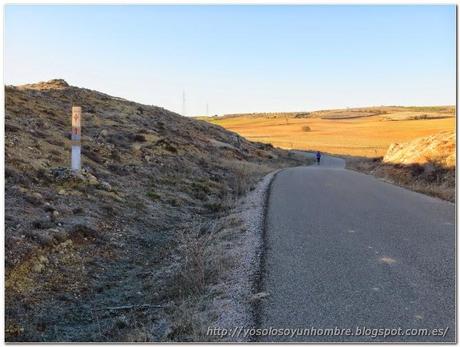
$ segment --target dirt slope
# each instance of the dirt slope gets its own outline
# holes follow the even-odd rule
[[[69,86],[64,80],[53,80],[48,82],[5,88],[6,103],[5,136],[6,185],[5,189],[6,341],[131,341],[184,340],[190,338],[193,328],[173,320],[177,306],[193,297],[209,283],[219,281],[218,274],[205,272],[196,275],[191,286],[187,276],[193,275],[205,257],[197,258],[183,250],[183,245],[199,244],[200,237],[209,232],[208,223],[225,214],[237,198],[245,193],[264,174],[278,167],[299,164],[285,152],[263,144],[251,142],[218,126],[182,117],[159,107],[142,105],[95,91]],[[83,173],[73,176],[67,168],[70,160],[70,111],[72,105],[82,106]]]

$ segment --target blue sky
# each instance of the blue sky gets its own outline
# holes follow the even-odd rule
[[[70,84],[97,90],[147,104],[157,105],[181,113],[183,90],[186,96],[186,112],[188,116],[204,114],[208,103],[210,114],[267,111],[294,111],[377,105],[438,105],[455,104],[456,59],[455,5],[368,6],[304,5],[278,6],[259,5],[195,6],[111,6],[7,5],[5,11],[5,52],[4,66],[5,84],[21,84],[64,77]]]

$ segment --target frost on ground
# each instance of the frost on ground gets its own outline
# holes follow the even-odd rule
[[[253,300],[259,300],[256,283],[258,279],[263,245],[263,233],[265,210],[265,203],[269,185],[276,172],[272,172],[261,179],[253,191],[246,195],[233,211],[231,218],[238,218],[241,223],[239,233],[235,233],[235,237],[227,252],[234,261],[234,267],[229,271],[226,281],[222,282],[223,295],[215,301],[216,306],[220,308],[219,317],[212,327],[224,328],[229,330],[236,327],[253,327],[255,323],[252,308]],[[223,341],[230,341],[241,342],[246,339],[242,336],[234,336],[230,335],[221,337]]]

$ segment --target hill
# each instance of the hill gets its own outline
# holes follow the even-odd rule
[[[372,107],[322,110],[307,112],[303,111],[299,112],[262,112],[250,113],[228,114],[220,116],[214,116],[210,117],[202,116],[196,118],[203,120],[220,120],[230,118],[252,117],[256,118],[310,118],[335,119],[347,119],[369,117],[381,115],[388,115],[388,119],[400,120],[413,118],[417,116],[422,117],[419,119],[452,117],[455,112],[455,106],[374,106]]]
[[[220,217],[227,216],[240,197],[253,188],[259,178],[279,167],[299,164],[289,153],[266,144],[251,142],[219,126],[183,117],[159,107],[143,105],[92,90],[70,86],[63,79],[5,88],[5,288],[6,341],[147,341],[192,339],[197,330],[197,312],[203,313],[202,296],[211,301],[223,293],[209,292],[209,286],[218,284],[226,274],[224,265],[226,252],[218,251],[219,257],[212,258],[214,240],[236,225],[218,223]],[[82,172],[76,175],[69,171],[70,153],[70,114],[72,105],[82,106]],[[233,245],[225,240],[226,250]],[[219,318],[210,317],[208,323]]]
[[[455,107],[451,106],[421,107],[407,107],[389,106],[387,107],[373,107],[333,110],[316,111],[308,113],[270,113],[231,115],[220,117],[210,117],[206,119],[210,123],[220,125],[249,139],[266,143],[270,143],[281,148],[290,149],[317,150],[333,154],[372,157],[383,156],[391,144],[397,142],[405,142],[417,137],[429,136],[440,131],[452,131],[455,127]]]
[[[408,142],[400,144],[396,143],[392,144],[389,148],[383,159],[384,162],[398,164],[423,164],[432,163],[446,167],[455,167],[456,159],[456,138],[455,134],[452,130],[451,132],[442,132],[426,137],[417,138]]]
[[[455,202],[456,174],[456,137],[454,131],[443,131],[430,136],[417,138],[405,143],[400,144],[396,143],[392,144],[383,158],[365,158],[347,157],[347,163],[348,168],[370,174],[401,186],[423,193],[434,196],[453,202]]]

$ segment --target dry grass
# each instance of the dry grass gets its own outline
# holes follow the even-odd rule
[[[169,333],[164,340],[175,341],[208,341],[213,338],[206,335],[207,327],[217,320],[219,307],[216,307],[215,302],[222,293],[219,289],[222,285],[232,268],[235,260],[229,255],[228,248],[233,246],[229,242],[240,230],[241,220],[232,221],[231,217],[225,216],[220,219],[205,223],[191,223],[189,230],[184,230],[180,237],[178,252],[181,258],[180,268],[174,281],[174,287],[171,291],[174,295],[174,304],[168,311],[170,317],[169,321],[173,322]]]
[[[234,251],[238,244],[238,240],[245,229],[240,215],[234,210],[238,206],[238,199],[254,188],[261,177],[274,170],[272,166],[266,164],[226,159],[221,159],[220,164],[229,173],[226,181],[232,193],[221,197],[219,218],[204,222],[192,221],[179,233],[177,253],[180,258],[180,268],[173,282],[174,287],[170,291],[174,304],[169,310],[169,321],[173,322],[169,333],[165,340],[174,341],[211,341],[219,337],[206,336],[207,328],[214,325],[222,313],[222,309],[218,303],[228,301],[225,286],[234,285],[231,279],[231,274],[239,260],[234,257],[239,253]]]
[[[347,168],[376,176],[390,182],[409,189],[432,196],[440,198],[451,202],[455,202],[455,167],[447,168],[435,162],[430,162],[422,165],[418,164],[405,165],[401,164],[382,163],[382,158],[347,158]]]
[[[269,166],[265,164],[260,164],[252,163],[244,161],[230,160],[225,160],[225,159],[221,161],[222,164],[231,175],[229,176],[228,181],[231,188],[236,194],[237,197],[244,195],[255,183],[259,178],[270,172],[274,170],[274,167]]]
[[[272,144],[281,148],[292,149],[318,150],[333,154],[372,157],[383,156],[390,145],[395,142],[405,142],[417,137],[427,136],[442,131],[455,129],[455,110],[451,108],[414,108],[385,108],[381,110],[375,110],[374,115],[368,116],[369,112],[362,112],[358,110],[346,110],[324,111],[301,118],[291,117],[288,124],[283,117],[278,117],[241,116],[237,117],[209,118],[208,121],[238,133],[248,139]],[[305,132],[304,127],[310,127],[311,131]]]

